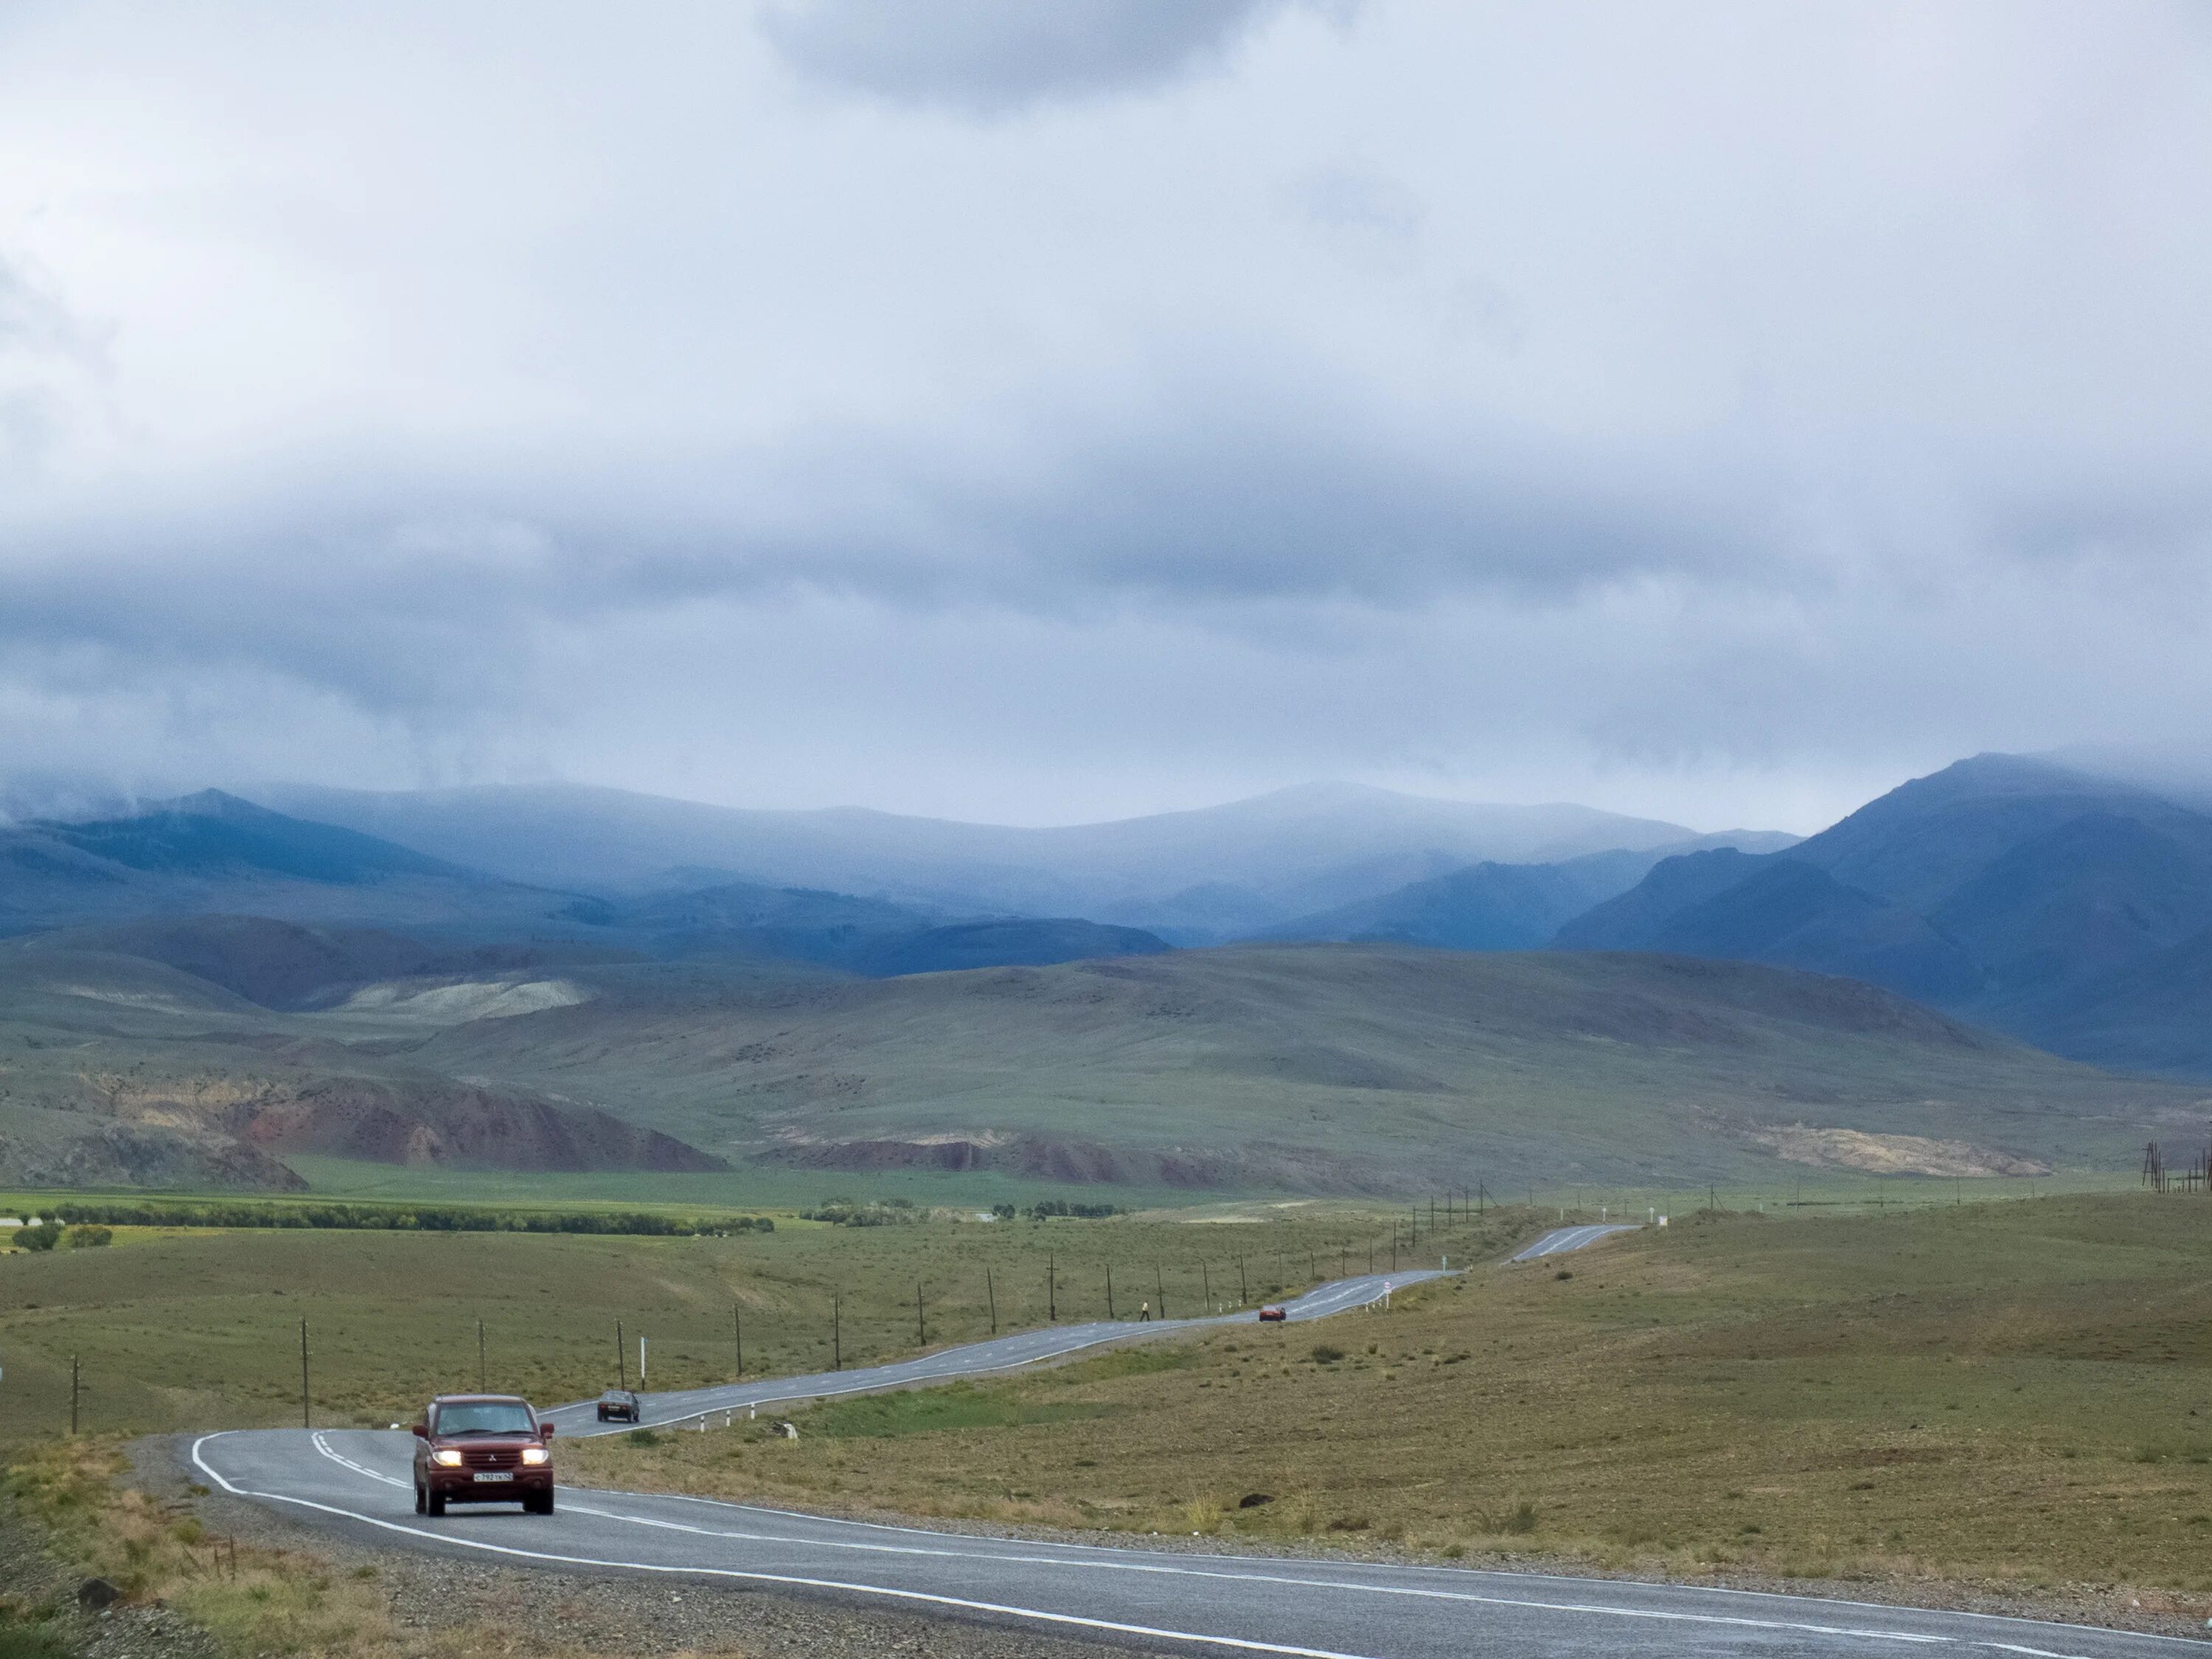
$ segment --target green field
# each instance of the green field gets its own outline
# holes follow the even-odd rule
[[[1470,1280],[1409,1292],[1389,1311],[1308,1327],[1238,1329],[967,1389],[949,1409],[915,1396],[820,1408],[794,1443],[759,1439],[757,1430],[573,1449],[586,1479],[823,1507],[1301,1540],[1380,1539],[1437,1559],[1530,1556],[1651,1573],[1754,1572],[1894,1584],[1959,1579],[2030,1597],[2058,1587],[2125,1613],[2129,1599],[2203,1621],[2212,1606],[2212,1200],[2142,1195],[2050,1199],[1850,1216],[1697,1215],[1542,1266],[1486,1266]]]
[[[310,1395],[317,1423],[380,1425],[410,1416],[431,1393],[478,1384],[478,1320],[483,1328],[483,1382],[550,1402],[586,1396],[615,1382],[617,1321],[634,1379],[637,1338],[647,1338],[649,1386],[677,1389],[731,1380],[741,1330],[746,1374],[786,1374],[873,1362],[958,1340],[1002,1330],[1104,1316],[1109,1267],[1121,1317],[1147,1299],[1175,1314],[1233,1304],[1242,1287],[1255,1300],[1389,1256],[1389,1231],[1372,1217],[1334,1212],[1310,1218],[1214,1226],[1138,1220],[976,1223],[843,1228],[784,1220],[774,1234],[716,1238],[118,1228],[107,1249],[0,1252],[0,1438],[46,1436],[68,1424],[70,1357],[78,1358],[80,1425],[89,1433],[298,1423],[300,1321],[307,1322]],[[1422,1252],[1462,1248],[1465,1229],[1421,1239]]]
[[[1540,1267],[1504,1265],[1510,1246],[1558,1218],[1517,1206],[1423,1236],[1418,1252],[1479,1262],[1472,1278],[1404,1294],[1389,1311],[1287,1329],[1250,1327],[1125,1350],[1008,1381],[838,1403],[809,1413],[799,1443],[764,1440],[761,1428],[571,1445],[574,1478],[824,1507],[1294,1540],[1377,1539],[1444,1559],[1509,1554],[1657,1572],[1748,1571],[1882,1583],[1966,1579],[2029,1596],[2055,1586],[2118,1585],[2163,1607],[2212,1609],[2212,1202],[2197,1194],[2074,1194],[1996,1201],[2019,1183],[1888,1183],[1875,1209],[1843,1188],[1796,1208],[1674,1211],[1673,1223]],[[108,1248],[0,1253],[0,1437],[26,1450],[67,1426],[70,1358],[79,1358],[86,1434],[298,1422],[300,1319],[307,1320],[313,1421],[349,1425],[404,1420],[430,1392],[477,1384],[481,1318],[485,1382],[550,1401],[587,1395],[614,1378],[614,1326],[649,1340],[650,1387],[669,1389],[727,1380],[742,1318],[747,1374],[781,1374],[880,1360],[915,1352],[917,1282],[930,1346],[988,1334],[1045,1322],[1048,1262],[1063,1322],[1103,1316],[1109,1265],[1121,1317],[1147,1299],[1174,1315],[1234,1300],[1239,1258],[1253,1301],[1389,1256],[1389,1218],[1342,1207],[1245,1205],[1188,1213],[1271,1219],[947,1222],[854,1230],[782,1219],[776,1233],[724,1238],[121,1229]]]

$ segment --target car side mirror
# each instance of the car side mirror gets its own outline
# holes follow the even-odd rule
[[[549,1421],[539,1425],[539,1437],[541,1441],[552,1439],[556,1431],[556,1425]]]
[[[419,1421],[412,1425],[412,1433],[416,1437],[427,1440],[429,1437],[427,1423]]]

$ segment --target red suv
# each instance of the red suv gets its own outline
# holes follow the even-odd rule
[[[550,1440],[555,1425],[540,1420],[527,1401],[514,1396],[457,1395],[434,1398],[412,1431],[417,1440],[413,1462],[416,1513],[441,1517],[449,1502],[520,1501],[529,1514],[553,1514],[555,1498]]]

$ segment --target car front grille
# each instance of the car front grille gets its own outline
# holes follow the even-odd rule
[[[520,1451],[512,1449],[493,1448],[464,1448],[463,1452],[463,1467],[471,1469],[492,1470],[517,1468],[520,1463]]]

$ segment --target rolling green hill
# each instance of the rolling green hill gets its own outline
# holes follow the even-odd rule
[[[334,1006],[271,1009],[207,979],[140,957],[37,942],[0,951],[0,1178],[27,1184],[282,1185],[294,1179],[283,1159],[306,1154],[416,1166],[538,1170],[754,1169],[775,1183],[902,1170],[1212,1193],[1404,1194],[1487,1182],[1497,1194],[1531,1182],[1644,1186],[1776,1179],[1793,1168],[1984,1175],[2130,1168],[2143,1139],[2196,1135],[2209,1105],[2202,1089],[2118,1079],[2027,1048],[1857,982],[1758,965],[1635,955],[1452,952],[1393,945],[1251,946],[868,980],[792,962],[526,962],[358,985]]]
[[[1810,1164],[1967,1174],[2129,1165],[2145,1138],[2202,1124],[2203,1090],[2122,1079],[2064,1062],[1849,981],[1757,966],[1643,956],[1450,953],[1398,946],[1239,947],[1037,969],[999,969],[886,981],[695,981],[684,997],[659,994],[652,969],[592,969],[574,976],[589,999],[514,1018],[449,1024],[411,1052],[411,1061],[590,1102],[732,1158],[823,1170],[993,1169],[1061,1179],[1224,1190],[1406,1191],[1487,1179],[1498,1191],[1525,1180],[1644,1184],[1771,1176],[1781,1157]]]
[[[590,1109],[479,1078],[459,1078],[419,1066],[374,1039],[356,1042],[337,1022],[279,1014],[197,975],[137,957],[56,948],[0,950],[0,1182],[33,1187],[295,1188],[305,1184],[283,1160],[288,1154],[321,1154],[386,1163],[532,1170],[711,1170],[719,1162],[672,1138]],[[532,1006],[558,981],[523,981],[545,988],[506,1005]],[[500,1005],[480,995],[447,1005],[480,1011]]]

